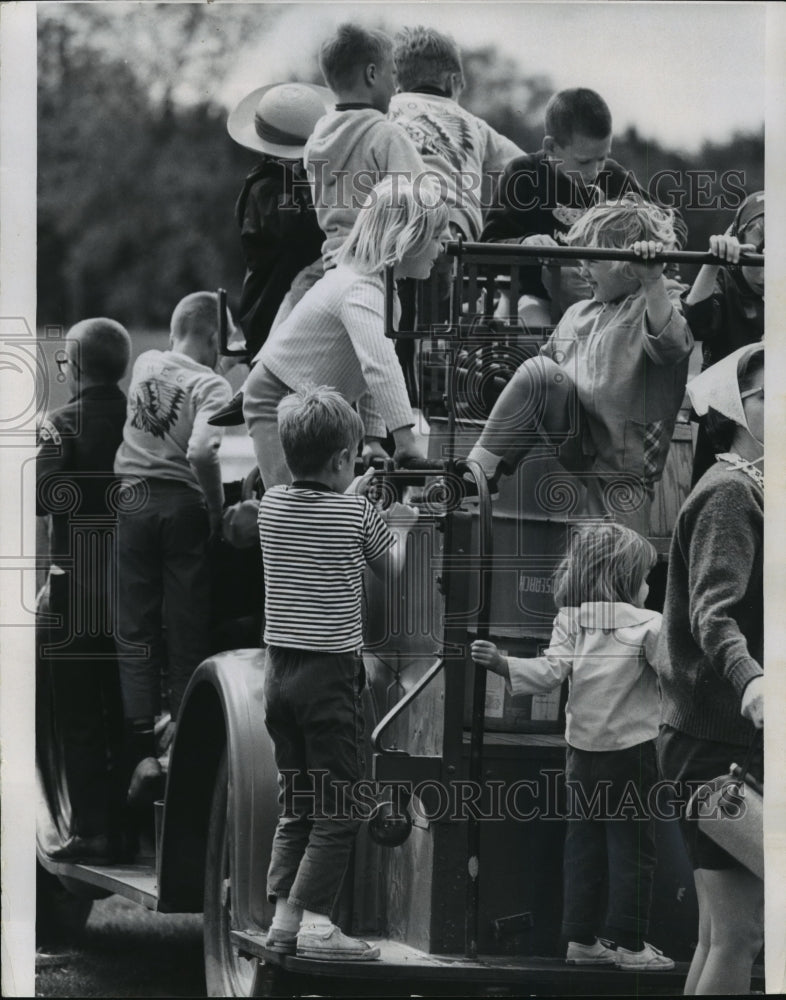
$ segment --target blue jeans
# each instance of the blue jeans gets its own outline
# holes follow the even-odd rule
[[[281,813],[274,838],[268,877],[269,900],[288,897],[292,904],[330,917],[339,892],[360,822],[352,813],[352,797],[344,791],[364,776],[364,723],[361,700],[365,677],[362,659],[353,653],[324,653],[268,646],[264,693],[267,728],[273,741],[279,779]]]
[[[565,782],[568,794],[568,818],[564,857],[563,935],[569,939],[596,937],[602,927],[600,908],[607,884],[608,896],[605,924],[606,935],[614,940],[618,932],[643,935],[647,933],[656,860],[653,820],[648,811],[647,795],[657,780],[655,741],[648,741],[623,750],[603,752],[584,751],[568,746]]]
[[[208,561],[209,522],[206,505],[200,493],[184,483],[147,479],[148,496],[143,509],[118,516],[118,565],[122,596],[118,604],[118,659],[125,717],[129,720],[155,717],[159,710],[162,679],[166,675],[171,716],[176,719],[187,681],[209,652],[210,584]]]

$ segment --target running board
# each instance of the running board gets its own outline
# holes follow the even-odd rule
[[[120,895],[151,910],[158,910],[157,882],[154,863],[145,864],[111,865],[91,865],[56,862],[39,853],[38,862],[50,873],[59,877],[70,878],[81,883],[86,883],[112,894]]]
[[[567,989],[573,995],[673,995],[681,993],[688,970],[688,963],[679,963],[670,971],[633,973],[610,967],[569,966],[559,958],[484,956],[474,960],[454,955],[431,955],[396,941],[364,936],[364,940],[380,946],[380,960],[361,962],[324,961],[281,954],[264,948],[265,931],[231,931],[232,943],[242,955],[263,960],[265,964],[278,966],[288,972],[309,976],[364,980],[404,980],[416,982],[439,981],[479,985],[516,986],[528,993],[539,991],[564,995]]]

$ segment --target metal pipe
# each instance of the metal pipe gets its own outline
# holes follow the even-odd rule
[[[527,263],[520,258],[532,258],[536,261],[545,260],[574,260],[581,259],[627,261],[643,263],[645,259],[630,250],[613,248],[565,246],[544,247],[540,246],[525,246],[520,244],[470,243],[449,240],[445,247],[447,255],[460,257],[495,258],[516,258],[522,265]],[[705,264],[717,265],[726,263],[710,252],[670,250],[662,252],[646,259],[651,262]],[[764,254],[741,254],[739,266],[764,267]]]
[[[474,480],[478,491],[479,515],[478,564],[480,576],[480,604],[477,627],[478,638],[487,639],[489,634],[490,612],[491,568],[490,563],[493,553],[493,527],[490,494],[486,477],[479,464],[473,461],[456,462],[456,470],[460,475],[468,471]],[[468,818],[465,942],[465,957],[476,959],[478,951],[479,913],[480,837],[481,831],[480,820],[471,814]],[[476,664],[474,669],[469,769],[469,779],[479,787],[483,778],[483,746],[486,692],[486,669]]]

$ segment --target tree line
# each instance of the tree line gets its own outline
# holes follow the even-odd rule
[[[244,268],[233,207],[244,178],[255,164],[256,156],[233,143],[226,133],[226,110],[209,97],[187,103],[177,100],[171,82],[184,68],[192,49],[205,62],[204,46],[187,45],[197,15],[175,4],[171,16],[179,41],[180,63],[153,87],[150,80],[160,67],[141,72],[135,62],[100,43],[101,33],[76,30],[79,26],[62,17],[39,16],[38,169],[38,324],[69,324],[86,315],[110,315],[130,327],[166,327],[174,303],[190,291],[227,287],[231,304],[239,295]],[[706,143],[697,155],[688,156],[645,137],[637,127],[616,136],[612,155],[664,201],[673,200],[689,227],[689,247],[703,250],[711,233],[723,231],[732,219],[735,191],[763,188],[764,138],[762,130],[735,135],[726,143]],[[541,147],[543,109],[554,88],[546,76],[528,76],[509,58],[488,47],[464,51],[467,86],[461,103],[530,152]],[[221,63],[219,50],[211,54],[213,70]],[[112,21],[105,14],[104,31],[113,30]]]

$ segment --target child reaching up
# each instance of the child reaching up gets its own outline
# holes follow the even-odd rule
[[[631,249],[642,262],[584,261],[582,267],[594,296],[571,305],[539,354],[521,365],[498,399],[469,458],[479,463],[494,485],[502,472],[511,473],[534,445],[545,442],[556,447],[559,462],[586,486],[586,497],[574,513],[613,517],[646,534],[655,484],[662,475],[676,418],[683,399],[693,338],[681,310],[680,293],[683,286],[663,276],[663,264],[649,261],[650,256],[678,245],[679,227],[675,215],[633,195],[591,208],[570,230],[567,239],[572,246]]]
[[[764,268],[737,266],[743,251],[763,253],[765,240],[764,191],[758,191],[748,196],[739,207],[733,222],[724,234],[711,236],[709,249],[718,259],[717,264],[706,264],[700,270],[691,288],[684,298],[685,315],[697,340],[702,342],[703,370],[740,348],[759,341],[764,335]],[[716,459],[703,419],[699,424],[694,458],[692,483],[694,486]]]
[[[548,650],[540,657],[525,659],[501,656],[493,642],[477,639],[470,648],[473,661],[504,677],[513,695],[548,693],[569,677],[570,691],[566,707],[568,822],[564,854],[564,896],[562,930],[567,943],[568,964],[612,965],[631,970],[668,970],[675,963],[643,939],[647,932],[656,858],[653,823],[647,809],[648,793],[657,780],[655,747],[660,711],[657,679],[652,663],[661,627],[661,614],[643,607],[648,591],[646,579],[657,557],[650,543],[630,529],[611,524],[591,524],[576,530],[570,549],[556,573],[554,597],[559,609]],[[606,884],[609,890],[604,934],[612,940],[599,939],[598,913]]]

